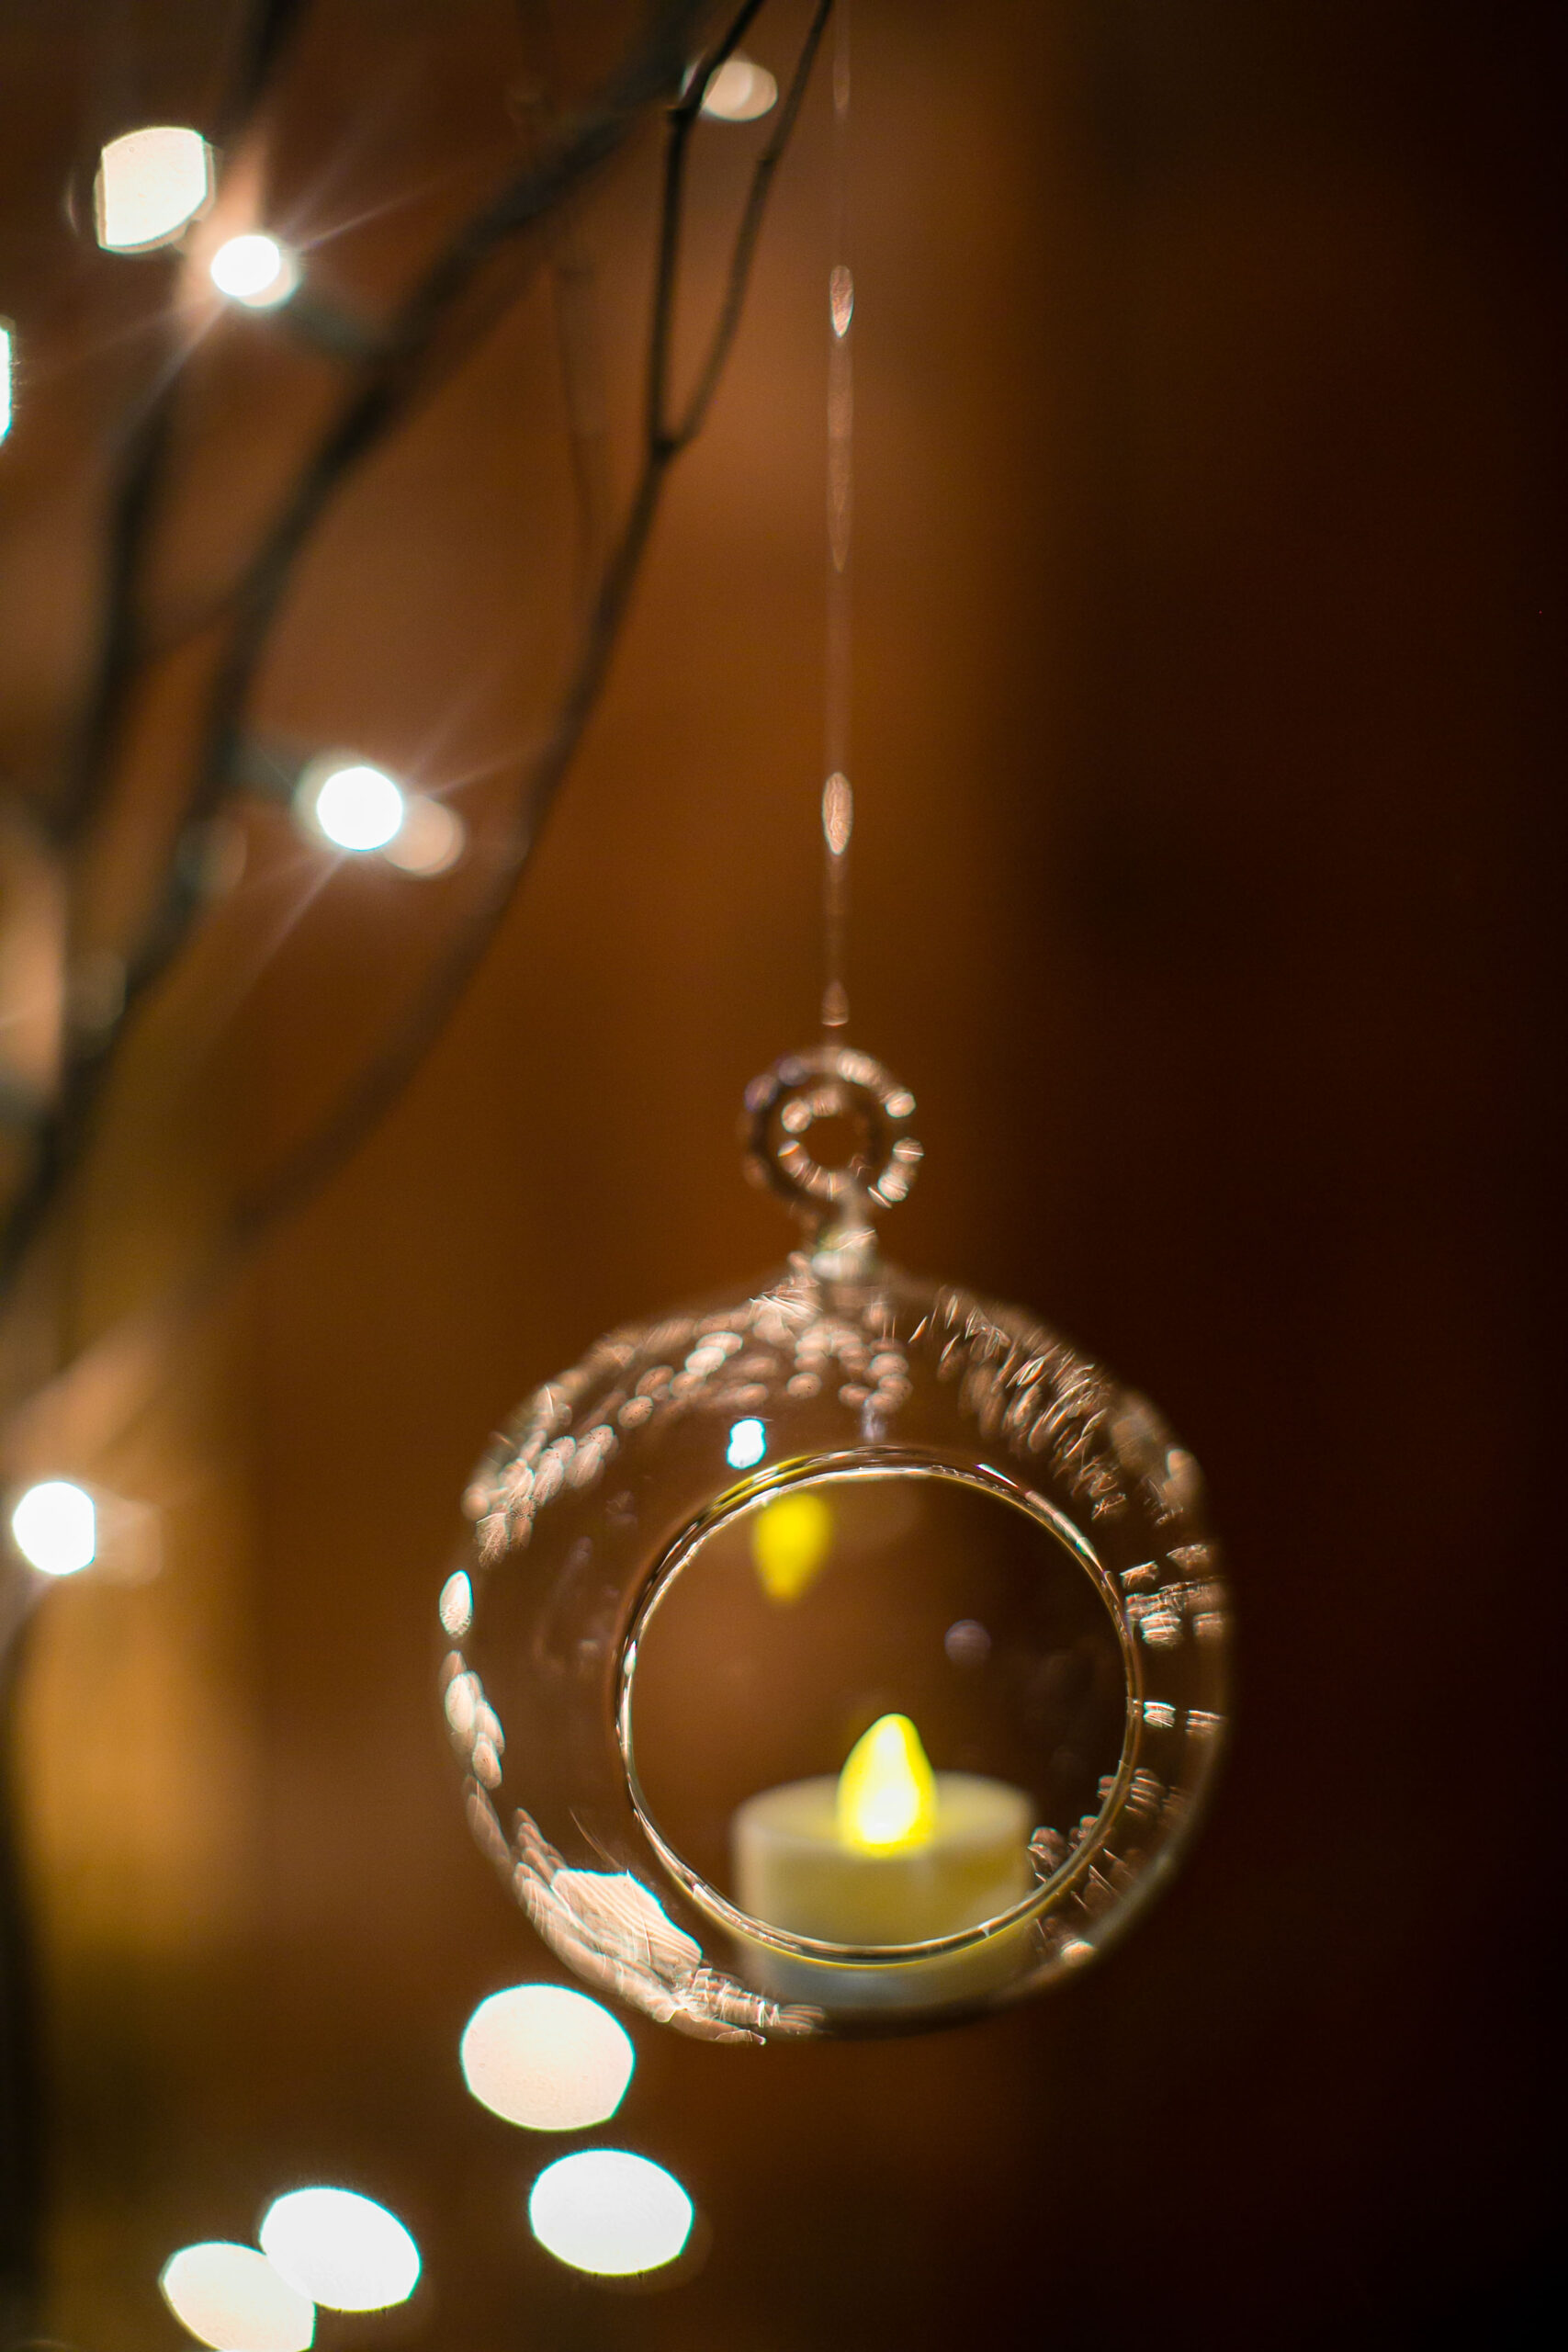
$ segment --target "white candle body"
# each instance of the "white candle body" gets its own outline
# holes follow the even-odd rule
[[[837,1833],[837,1781],[828,1777],[786,1784],[753,1796],[736,1810],[731,1831],[737,1902],[754,1919],[814,1940],[862,1947],[910,1945],[945,1937],[1008,1911],[1037,1883],[1027,1853],[1035,1809],[1027,1793],[994,1779],[957,1772],[937,1773],[932,1834],[918,1845],[878,1850],[847,1843]],[[943,1959],[855,1969],[830,1962],[790,1959],[758,1946],[747,1972],[782,1998],[874,2005],[944,2001],[983,1992],[1012,1972],[1017,1958],[1016,1933]]]

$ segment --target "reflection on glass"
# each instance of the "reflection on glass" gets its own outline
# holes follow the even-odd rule
[[[420,2276],[421,2257],[413,2237],[393,2214],[369,2198],[341,2188],[313,2186],[283,2195],[269,2207],[259,2233],[262,2249],[276,2270],[296,2290],[333,2310],[356,2312],[378,2309],[402,2302],[412,2293]]]
[[[799,1600],[809,1589],[827,1562],[832,1541],[832,1513],[825,1499],[811,1490],[786,1493],[769,1504],[756,1516],[751,1535],[752,1555],[763,1590],[775,1603],[787,1604]]]
[[[558,2259],[581,2270],[601,2276],[629,2276],[654,2269],[675,2259],[686,2245],[694,2216],[692,2200],[669,2171],[645,2158],[622,2151],[593,2149],[566,2156],[545,2169],[535,2185],[528,2202],[529,2223],[537,2241]]]
[[[101,152],[95,188],[97,243],[107,250],[129,253],[150,250],[171,241],[209,204],[213,187],[211,152],[197,130],[175,126],[150,126],[129,132],[107,143]]]
[[[824,836],[828,848],[835,857],[842,857],[848,849],[852,831],[853,815],[852,791],[846,775],[836,771],[829,778],[824,789],[821,812]]]
[[[451,1576],[443,1589],[439,1603],[440,1621],[445,1631],[454,1639],[459,1639],[469,1631],[473,1615],[473,1596],[471,1581],[467,1573],[459,1570]]]
[[[943,1647],[948,1657],[956,1666],[983,1666],[991,1649],[991,1638],[987,1627],[975,1619],[961,1619],[949,1627],[943,1637]]]
[[[483,2105],[508,2121],[536,2131],[570,2131],[602,2122],[613,2115],[624,2097],[635,2065],[634,2045],[620,2025],[600,2003],[568,1988],[537,1983],[513,1987],[490,1996],[476,2008],[460,2041],[460,2064],[469,2092]]]
[[[298,286],[300,269],[297,256],[275,239],[264,233],[253,232],[230,238],[217,249],[209,264],[209,276],[220,293],[254,308],[271,308],[282,302]]]
[[[96,1556],[97,1542],[96,1513],[93,1498],[86,1490],[70,1480],[49,1480],[32,1486],[22,1495],[12,1512],[11,1528],[17,1547],[33,1566],[51,1577],[70,1576],[91,1565]]]
[[[189,2334],[217,2352],[304,2352],[313,2342],[315,2316],[312,2301],[286,2280],[263,2253],[238,2244],[208,2241],[181,2249],[166,2263],[158,2281],[165,2302]]]
[[[730,1429],[725,1456],[730,1467],[740,1469],[751,1468],[763,1458],[766,1451],[766,1433],[764,1425],[759,1419],[748,1418],[736,1422]]]

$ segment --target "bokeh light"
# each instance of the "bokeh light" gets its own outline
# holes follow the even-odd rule
[[[282,2278],[265,2255],[249,2246],[225,2242],[204,2242],[179,2250],[165,2265],[158,2282],[165,2302],[188,2333],[217,2352],[305,2352],[313,2342],[315,2316],[313,2302]]]
[[[570,2131],[602,2122],[615,2113],[629,2084],[636,2060],[634,2045],[619,2023],[601,2004],[578,1992],[551,1984],[515,1986],[490,1996],[476,2008],[461,2038],[460,2063],[468,2087],[477,2100],[508,2121],[536,2131]]]
[[[425,878],[449,872],[460,860],[467,843],[467,829],[460,816],[443,802],[424,795],[410,795],[405,801],[402,820],[396,833],[384,846],[388,861],[405,873]]]
[[[165,125],[144,127],[121,135],[102,147],[95,186],[96,227],[98,244],[108,251],[130,253],[151,250],[173,241],[209,205],[213,190],[212,156],[206,141],[192,128]]]
[[[90,1566],[96,1555],[97,1538],[96,1509],[89,1492],[73,1481],[51,1480],[35,1484],[21,1496],[12,1511],[11,1529],[17,1548],[35,1568],[52,1577],[70,1576]]]
[[[723,62],[709,78],[702,103],[702,113],[711,118],[731,122],[746,122],[759,119],[772,109],[777,99],[776,78],[764,68],[738,54]]]
[[[333,2310],[355,2312],[380,2309],[407,2301],[419,2280],[422,2258],[413,2237],[395,2215],[374,2200],[344,2188],[311,2186],[280,2196],[268,2209],[259,2233],[262,2249],[274,2267],[297,2291]]]
[[[286,300],[299,283],[299,259],[276,240],[262,232],[251,232],[231,238],[219,246],[209,266],[212,283],[225,296],[254,308],[271,308]]]
[[[394,778],[369,763],[338,760],[312,764],[301,780],[299,797],[309,823],[335,846],[356,853],[383,849],[396,837],[405,820],[406,800]]]
[[[562,2262],[590,2274],[611,2277],[631,2276],[657,2268],[677,2258],[686,2245],[695,2217],[692,2200],[672,2175],[650,2160],[623,2151],[591,2149],[566,2156],[548,2166],[535,2183],[528,2203],[529,2223],[537,2241]]]

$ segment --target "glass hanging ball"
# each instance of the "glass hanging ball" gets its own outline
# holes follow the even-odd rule
[[[1045,1986],[1089,1962],[1125,1928],[1176,1860],[1213,1774],[1224,1724],[1229,1614],[1194,1464],[1149,1405],[1026,1312],[905,1273],[879,1257],[872,1218],[908,1191],[920,1154],[908,1129],[914,1099],[864,1054],[828,1046],[784,1059],[747,1094],[749,1170],[804,1215],[809,1240],[758,1288],[620,1329],[528,1399],[469,1488],[475,1554],[443,1587],[444,1702],[475,1833],[546,1942],[585,1981],[689,2033],[724,2040],[898,2030],[943,2023]]]

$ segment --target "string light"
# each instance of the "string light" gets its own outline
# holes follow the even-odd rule
[[[726,60],[711,75],[705,87],[700,109],[705,116],[729,122],[747,122],[759,119],[772,109],[777,99],[777,83],[771,72],[738,53]]]
[[[227,239],[214,253],[209,266],[211,281],[222,295],[254,308],[274,308],[285,300],[298,287],[300,272],[298,256],[276,239],[263,232],[250,232]]]
[[[536,1984],[513,1987],[490,1996],[476,2008],[461,2038],[460,2063],[469,2093],[483,2105],[510,2122],[538,2131],[572,2131],[607,2120],[622,2102],[635,2065],[635,2046],[615,2018],[595,2000],[563,1986]]]
[[[190,128],[165,125],[143,127],[110,141],[102,148],[95,185],[95,210],[97,243],[106,250],[120,253],[147,252],[173,242],[210,204],[214,186],[211,151],[200,133]]]
[[[186,2331],[216,2352],[306,2352],[314,2340],[314,2303],[284,2279],[263,2253],[231,2242],[205,2242],[178,2250],[165,2265],[158,2281],[164,2301]]]
[[[397,837],[405,821],[408,804],[399,784],[382,769],[341,754],[329,754],[310,763],[302,773],[295,795],[295,806],[308,825],[338,848],[358,853],[385,849]]]
[[[11,1515],[12,1534],[19,1551],[39,1572],[54,1577],[73,1576],[92,1564],[97,1550],[97,1514],[92,1496],[73,1481],[51,1480],[33,1485],[19,1498]]]
[[[631,2276],[659,2267],[677,2258],[687,2243],[695,2215],[692,2200],[671,2174],[649,2160],[623,2151],[591,2149],[563,2157],[546,2168],[536,2182],[527,2204],[530,2226],[536,2240],[561,2262],[598,2276]]]
[[[450,871],[462,857],[467,842],[467,829],[458,814],[442,802],[423,794],[405,797],[403,818],[397,832],[383,846],[388,861],[403,872],[426,879]]]
[[[408,2301],[421,2277],[421,2256],[413,2237],[395,2215],[371,2199],[336,2187],[310,2187],[282,2195],[270,2205],[258,2234],[264,2256],[292,2290],[332,2310],[358,2312],[384,2308]]]

